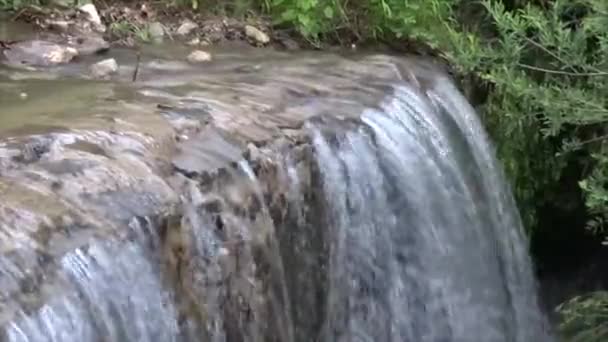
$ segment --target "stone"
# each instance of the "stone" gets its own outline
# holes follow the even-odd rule
[[[189,35],[192,31],[198,28],[198,24],[195,23],[190,20],[185,20],[178,28],[176,32],[178,35],[185,36]]]
[[[93,77],[98,78],[104,78],[110,75],[115,74],[118,70],[118,65],[115,59],[111,58],[110,59],[106,59],[91,65],[90,70]]]
[[[68,37],[67,45],[77,50],[79,55],[91,55],[101,53],[109,50],[110,46],[109,42],[104,39],[100,34],[92,33]]]
[[[50,29],[62,32],[68,31],[70,24],[68,21],[62,20],[48,20],[46,23]]]
[[[209,62],[213,59],[210,53],[200,50],[196,50],[192,52],[187,56],[187,60],[191,63],[200,63]]]
[[[261,154],[258,148],[252,143],[248,143],[247,146],[246,152],[247,156],[246,158],[250,161],[257,161],[261,158]]]
[[[195,46],[200,45],[201,41],[200,42],[200,38],[196,37],[186,43],[187,45],[191,46]]]
[[[106,29],[104,24],[102,22],[98,12],[95,6],[95,5],[89,3],[84,5],[79,8],[79,10],[87,15],[87,20],[93,25],[93,29],[101,33],[105,32]]]
[[[282,39],[280,42],[286,50],[292,51],[299,50],[300,48],[299,44],[294,40],[289,38],[285,38],[287,39]]]
[[[270,37],[265,33],[259,29],[255,27],[250,25],[246,25],[245,28],[245,33],[248,38],[252,40],[256,43],[261,45],[268,44],[270,41]]]
[[[62,48],[51,52],[45,55],[51,64],[62,64],[70,62],[74,57],[78,55],[78,51],[71,47],[62,47]]]
[[[148,27],[148,32],[150,36],[150,38],[154,41],[162,41],[163,38],[165,34],[165,29],[163,25],[161,23],[157,22],[152,22]]]

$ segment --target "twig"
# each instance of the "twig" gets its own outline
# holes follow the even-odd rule
[[[545,47],[541,44],[527,37],[524,37],[525,40],[543,51],[553,57],[558,61],[565,65],[565,66],[569,68],[574,72],[576,73],[576,71],[573,65],[572,64],[567,62],[558,55]],[[598,73],[602,73],[602,71],[594,67],[592,67],[593,70]]]
[[[572,65],[568,63],[555,53],[551,51],[547,48],[545,47],[541,44],[527,37],[524,37],[525,40],[536,47],[540,49],[557,60],[563,64],[567,66],[574,72],[576,72],[576,71]]]
[[[141,57],[141,52],[139,49],[137,52],[137,56],[136,63],[132,78],[132,82],[136,82],[138,76],[140,63]]]
[[[28,7],[24,7],[12,16],[11,21],[17,21],[28,9]]]
[[[547,69],[526,64],[521,63],[517,63],[517,65],[523,68],[547,73],[554,74],[583,77],[588,76],[608,76],[608,72],[601,72],[583,73],[571,72],[556,70]]]
[[[604,140],[608,138],[608,135],[603,135],[583,141],[579,143],[580,146],[592,143],[597,142]]]

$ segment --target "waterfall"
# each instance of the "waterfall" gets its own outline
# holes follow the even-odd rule
[[[0,191],[8,200],[0,203],[0,320],[1,340],[11,342],[131,341],[188,342],[549,342],[554,340],[538,302],[534,274],[517,208],[488,139],[474,110],[447,77],[431,73],[405,78],[396,63],[371,58],[365,62],[343,61],[344,71],[334,71],[334,58],[325,63],[306,60],[303,67],[264,68],[248,74],[207,73],[198,85],[201,95],[183,95],[184,114],[177,105],[167,120],[184,128],[164,127],[165,117],[146,134],[133,133],[137,128],[118,119],[107,133],[58,139],[42,134],[30,158],[14,158],[13,143],[0,141]],[[284,101],[276,86],[284,85],[295,104],[274,106],[273,101]],[[247,80],[224,98],[221,83]],[[157,147],[178,136],[177,149]],[[336,82],[311,93],[312,83]],[[157,127],[171,139],[154,140]],[[254,127],[240,135],[231,128]]]
[[[549,341],[546,323],[537,303],[535,282],[519,217],[511,195],[492,155],[487,138],[472,109],[449,82],[439,82],[425,92],[405,84],[394,87],[393,94],[377,108],[365,111],[356,125],[342,130],[323,130],[321,124],[310,124],[329,214],[329,278],[327,310],[321,341],[414,341],[418,342],[477,341]]]

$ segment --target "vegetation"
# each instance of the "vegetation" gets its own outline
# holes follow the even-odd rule
[[[561,305],[559,309],[562,315],[561,333],[568,342],[602,342],[608,340],[608,293],[604,292],[599,292],[590,294],[586,296],[577,297]]]

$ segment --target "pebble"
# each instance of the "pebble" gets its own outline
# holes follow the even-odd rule
[[[192,52],[187,56],[187,60],[191,63],[200,63],[209,62],[213,59],[210,53],[200,50],[196,50]]]

